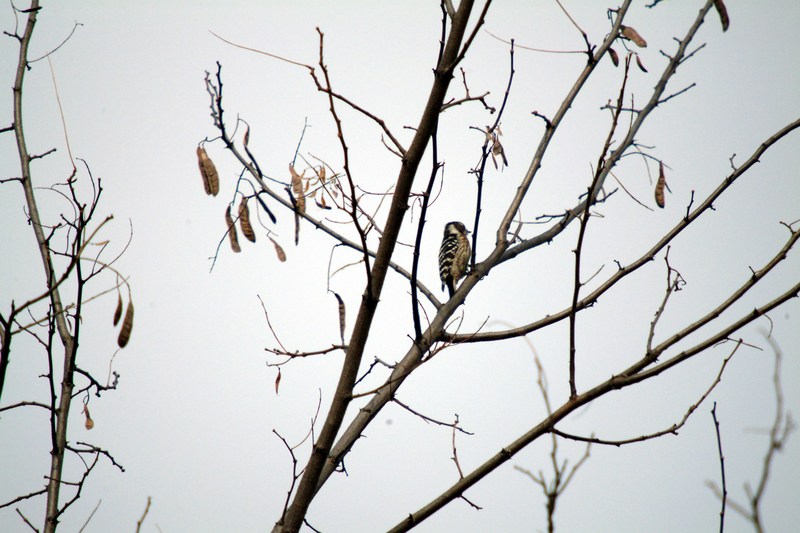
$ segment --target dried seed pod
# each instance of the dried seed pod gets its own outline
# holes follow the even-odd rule
[[[609,48],[608,51],[610,57],[615,67],[619,66],[619,57],[617,53],[613,48]]]
[[[665,207],[665,196],[664,191],[666,183],[665,178],[663,162],[660,162],[659,171],[659,175],[656,186],[655,191],[655,200],[658,207],[663,208]]]
[[[315,197],[314,197],[316,205],[320,208],[325,210],[329,210],[332,208],[331,207],[327,205],[324,194],[320,194],[319,198]]]
[[[117,306],[115,310],[113,321],[113,325],[116,326],[119,322],[121,318],[123,309],[123,304],[122,300],[121,295],[118,290],[118,299]]]
[[[647,73],[648,71],[644,66],[640,58],[639,54],[636,54],[636,62],[639,69],[644,72]]]
[[[300,214],[305,214],[305,208],[306,210],[305,202],[304,189],[302,181],[302,176],[297,173],[292,165],[289,166],[291,177],[292,191],[294,198],[296,209]]]
[[[333,293],[338,302],[339,325],[340,329],[340,335],[342,344],[344,344],[344,336],[346,321],[346,312],[345,305],[342,299],[338,293],[334,292]]]
[[[495,136],[491,151],[492,159],[496,170],[498,167],[497,156],[500,156],[502,160],[504,166],[508,166],[508,162],[503,147],[497,138]]]
[[[123,349],[128,344],[132,330],[134,315],[134,307],[132,301],[129,301],[122,324],[118,338],[118,346]]]
[[[249,127],[247,127],[244,134],[243,139],[243,144],[246,148],[248,146],[249,142]]]
[[[228,229],[228,234],[231,246],[233,252],[237,253],[242,252],[238,240],[238,234],[231,215],[231,209],[230,205],[226,208],[225,218]]]
[[[281,380],[281,371],[279,367],[278,369],[278,373],[275,382],[275,388],[276,396],[279,392],[279,388]]]
[[[207,154],[203,147],[198,147],[197,149],[198,163],[202,178],[206,194],[216,196],[219,191],[219,177],[217,171],[213,162]]]
[[[244,236],[251,242],[256,242],[256,236],[249,218],[249,209],[247,205],[247,197],[243,197],[238,209],[240,227]]]
[[[326,179],[326,168],[323,166],[321,166],[320,170],[318,173],[319,181],[323,184],[325,183]]]
[[[94,422],[90,415],[88,408],[88,405],[84,404],[83,411],[85,415],[85,427],[87,430],[91,430],[94,426]]]
[[[621,35],[635,43],[638,46],[643,48],[647,47],[647,43],[638,33],[634,28],[625,25],[621,25],[620,28]]]
[[[727,31],[730,22],[728,14],[727,9],[722,0],[714,0],[714,6],[718,13],[721,21],[723,32]]]
[[[276,252],[276,254],[280,262],[285,262],[286,260],[286,255],[283,249],[282,248],[275,240],[268,236],[268,237],[273,244]]]
[[[270,218],[273,223],[276,223],[277,221],[276,217],[268,207],[264,201],[259,197],[261,196],[256,195],[256,198],[259,203],[264,210]]]

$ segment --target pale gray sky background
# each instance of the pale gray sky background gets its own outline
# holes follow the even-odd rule
[[[133,243],[117,266],[130,277],[137,312],[131,343],[114,358],[120,388],[89,400],[96,428],[85,431],[76,400],[69,441],[88,441],[109,450],[126,469],[124,475],[103,460],[64,519],[62,531],[77,531],[101,499],[87,532],[132,531],[149,495],[154,499],[143,532],[267,531],[278,517],[290,482],[290,458],[273,429],[295,444],[305,435],[321,394],[324,414],[339,375],[340,353],[298,361],[284,367],[280,395],[274,392],[275,369],[266,367],[264,347],[275,347],[256,295],[261,295],[285,347],[316,350],[338,341],[336,301],[325,290],[331,241],[305,224],[295,248],[291,215],[277,208],[276,238],[286,250],[288,262],[279,264],[264,230],[236,256],[224,242],[213,273],[209,261],[224,233],[223,213],[240,169],[218,143],[206,145],[223,178],[220,197],[205,197],[194,154],[198,141],[214,135],[203,79],[221,61],[229,125],[240,115],[251,125],[251,146],[268,174],[285,180],[305,120],[309,125],[300,152],[342,165],[326,98],[317,92],[305,70],[232,47],[211,36],[210,30],[239,43],[314,65],[318,57],[317,25],[326,35],[325,55],[335,89],[380,116],[405,143],[428,95],[441,27],[436,2],[45,2],[31,46],[32,59],[56,47],[78,22],[74,37],[51,57],[74,157],[84,158],[105,187],[99,212],[116,217],[101,235],[119,252],[133,227]],[[702,199],[729,171],[731,154],[741,163],[761,142],[800,114],[799,4],[788,0],[765,3],[728,1],[732,27],[724,35],[713,13],[695,40],[707,45],[680,68],[669,93],[696,82],[696,87],[657,110],[638,138],[670,166],[666,209],[650,212],[619,191],[589,224],[585,273],[605,266],[595,283],[638,256],[683,216],[692,190]],[[718,403],[730,497],[744,501],[743,482],[757,482],[774,408],[771,353],[744,347],[736,354],[715,391],[677,436],[619,448],[597,446],[558,504],[557,531],[717,531],[719,504],[704,482],[720,478],[711,406]],[[779,143],[698,224],[675,242],[669,258],[689,284],[671,300],[657,340],[702,316],[781,247],[789,232],[778,223],[800,219],[800,138],[796,132]],[[385,530],[457,481],[449,432],[389,405],[345,459],[349,475],[331,478],[308,512],[311,524],[324,532]],[[433,418],[451,421],[455,413],[473,436],[457,435],[460,464],[468,472],[543,418],[531,353],[522,341],[448,349],[416,372],[397,397]],[[553,113],[583,66],[584,56],[543,54],[518,49],[514,85],[502,129],[510,166],[487,174],[480,255],[494,242],[493,228],[527,167],[543,127],[529,112]],[[467,299],[463,329],[527,322],[567,307],[571,297],[575,227],[553,243],[493,272]],[[564,421],[563,430],[610,439],[633,437],[672,426],[712,382],[731,346],[718,347],[646,384],[610,395]],[[664,293],[664,254],[585,313],[579,322],[578,389],[586,390],[641,356],[649,322]],[[622,72],[605,59],[559,131],[522,212],[526,218],[562,212],[585,190],[610,119],[599,107],[616,97]],[[466,494],[482,511],[457,500],[420,526],[419,531],[534,531],[546,529],[544,499],[538,487],[512,467],[549,471],[549,439],[539,440]],[[430,213],[422,258],[422,282],[438,290],[436,255],[445,221],[472,219],[475,186],[467,171],[476,163],[483,137],[470,128],[492,122],[477,103],[445,112],[440,129],[440,157],[446,162],[443,195]],[[0,417],[0,502],[41,488],[49,460],[48,425],[43,412],[16,410]],[[0,255],[0,310],[39,293],[44,277],[17,183],[0,186],[0,216],[5,240]],[[49,67],[43,59],[27,74],[25,90],[25,124],[30,152],[59,151],[34,165],[36,185],[45,187],[68,177],[69,164]],[[563,50],[583,49],[583,41],[553,1],[497,2],[489,13],[485,29],[525,46]],[[634,69],[629,85],[639,104],[646,99],[670,54],[702,3],[672,0],[650,11],[639,1],[626,18],[650,43],[640,54],[649,74]],[[399,161],[380,144],[380,131],[361,116],[342,111],[354,175],[367,191],[385,191],[394,183]],[[775,462],[762,510],[768,531],[792,531],[800,521],[800,436],[794,436]],[[397,361],[407,349],[410,324],[406,282],[390,275],[364,361]],[[464,65],[472,93],[491,92],[489,103],[498,107],[508,76],[508,47],[481,31]],[[79,365],[103,377],[115,348],[113,296],[87,305]],[[783,374],[787,410],[800,413],[800,304],[796,299],[771,316],[774,336],[785,351]],[[46,398],[45,358],[35,344],[21,338],[15,346],[2,403]],[[567,324],[530,335],[547,371],[554,404],[567,399]],[[718,323],[725,324],[797,283],[800,262],[797,251]],[[0,125],[9,125],[17,42],[0,38]],[[609,29],[605,2],[563,2],[596,45]],[[652,186],[641,158],[628,158],[615,174],[632,193],[652,207]],[[331,288],[343,295],[352,323],[363,288],[361,267],[350,267],[331,278]],[[43,498],[0,510],[0,532],[28,531],[13,507],[41,525]],[[0,135],[0,177],[19,173],[12,134]],[[54,222],[66,204],[57,195],[40,190],[44,219]],[[763,348],[764,319],[740,334]],[[560,454],[574,464],[584,447],[561,441]],[[8,5],[0,10],[1,29],[14,31],[13,11]],[[751,530],[729,509],[726,532]],[[333,268],[355,261],[356,255],[337,250]],[[430,169],[427,157],[416,188],[421,189]],[[410,242],[414,227],[407,220],[401,240]],[[114,283],[110,276],[93,286],[96,293]],[[453,82],[450,94],[461,96],[461,84]],[[410,265],[406,248],[397,259]],[[72,476],[81,470],[70,458]]]

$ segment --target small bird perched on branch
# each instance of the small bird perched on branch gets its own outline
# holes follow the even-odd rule
[[[465,276],[471,252],[469,241],[467,237],[469,233],[463,223],[456,221],[446,223],[443,239],[438,256],[440,277],[442,281],[442,291],[446,285],[451,298],[454,293],[456,284],[461,277]]]

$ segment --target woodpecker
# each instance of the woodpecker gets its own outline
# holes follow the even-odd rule
[[[449,292],[451,298],[455,291],[455,286],[459,279],[466,275],[467,266],[471,254],[471,250],[468,238],[468,232],[464,224],[460,222],[455,221],[445,224],[444,234],[438,257],[440,277],[442,281],[442,291],[446,286]]]

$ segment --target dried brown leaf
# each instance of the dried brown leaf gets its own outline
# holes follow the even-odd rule
[[[659,175],[656,186],[655,191],[655,200],[658,207],[663,208],[665,207],[665,195],[664,191],[666,183],[663,162],[660,162],[659,171]]]
[[[198,147],[197,149],[198,163],[203,181],[204,187],[206,194],[216,196],[219,191],[219,177],[215,166],[213,162],[207,154],[203,147]]]
[[[240,227],[244,236],[251,242],[256,242],[256,235],[250,222],[249,213],[249,209],[247,205],[248,197],[243,197],[238,209]]]
[[[722,0],[714,0],[714,6],[718,13],[721,21],[723,32],[727,31],[729,27],[730,22],[728,14],[727,9]]]
[[[333,293],[338,302],[339,323],[340,331],[340,335],[342,344],[344,344],[344,335],[346,323],[346,309],[343,300],[338,293],[334,292]]]
[[[647,73],[648,71],[644,66],[640,58],[639,54],[636,54],[636,62],[639,69],[644,72]]]
[[[279,394],[279,388],[281,380],[281,371],[279,367],[278,369],[278,373],[275,382],[275,389],[276,395]]]
[[[132,301],[129,301],[122,324],[118,338],[118,346],[123,349],[128,344],[131,334],[133,325],[134,313],[134,307]]]
[[[324,184],[326,180],[326,168],[322,165],[318,174],[320,182]]]
[[[276,254],[280,262],[285,262],[286,260],[286,255],[283,249],[275,240],[268,236],[268,237],[273,244],[275,248]]]
[[[249,142],[249,127],[247,127],[244,134],[243,139],[243,144],[246,148],[248,146]]]
[[[234,224],[231,214],[231,209],[230,205],[226,208],[225,218],[228,229],[228,234],[230,242],[231,247],[233,252],[237,253],[242,252],[238,240],[238,233]]]
[[[647,43],[635,29],[629,26],[621,25],[620,27],[622,36],[632,41],[638,46],[643,48],[647,47]]]
[[[118,290],[118,299],[117,306],[115,310],[113,321],[113,325],[116,326],[119,322],[121,318],[123,309],[123,304],[122,300],[121,295]]]
[[[610,57],[615,67],[619,66],[619,58],[618,54],[613,48],[609,48],[608,51]]]

